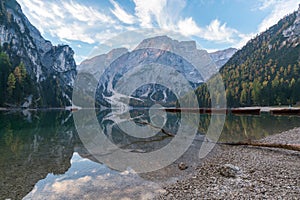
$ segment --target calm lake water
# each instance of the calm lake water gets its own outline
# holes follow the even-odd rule
[[[139,175],[129,168],[122,172],[111,169],[96,159],[86,150],[79,137],[73,122],[72,113],[66,111],[36,112],[0,112],[0,199],[118,199],[147,199],[160,192],[163,184],[185,176],[202,161],[198,159],[198,153],[203,137],[200,133],[205,133],[209,125],[210,115],[200,115],[199,133],[188,151],[173,164],[158,171]],[[300,127],[300,118],[296,116],[271,116],[267,113],[259,116],[246,116],[228,115],[219,141],[241,141],[251,139],[257,139],[297,127]],[[121,131],[115,126],[109,139],[122,147],[138,148],[140,152],[147,152],[154,148],[161,148],[173,139],[168,137],[164,134],[160,134],[148,140],[138,141],[123,136]],[[177,166],[179,162],[186,162],[190,167],[185,171],[180,171]],[[169,114],[170,121],[175,124],[181,115]],[[165,129],[170,132],[176,132],[178,126],[170,124]],[[103,120],[103,113],[99,113],[99,121],[106,126],[111,122]]]

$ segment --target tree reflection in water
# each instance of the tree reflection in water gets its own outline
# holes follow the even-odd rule
[[[0,199],[21,199],[28,195],[28,199],[38,197],[33,195],[49,194],[50,191],[56,188],[62,190],[66,187],[70,192],[75,179],[78,187],[73,189],[73,194],[77,194],[76,189],[84,194],[102,195],[102,196],[115,194],[115,197],[127,193],[127,195],[151,195],[152,193],[142,193],[143,190],[159,192],[161,187],[154,182],[168,180],[172,177],[178,177],[189,171],[179,173],[175,164],[159,171],[151,173],[138,175],[130,171],[119,172],[109,169],[104,165],[98,162],[83,146],[76,132],[70,112],[50,111],[52,112],[33,112],[29,115],[24,116],[21,112],[10,113],[0,112]],[[220,141],[241,141],[251,139],[258,139],[266,136],[270,134],[276,133],[300,126],[300,121],[298,116],[271,116],[267,113],[260,116],[249,116],[227,115]],[[143,142],[129,141],[126,137],[124,141],[122,135],[115,126],[111,136],[113,141],[117,141],[119,145],[127,145],[126,148],[134,149],[135,148],[149,151],[153,148],[159,148],[167,144],[171,138],[159,134],[160,140],[146,140]],[[183,161],[192,165],[196,165],[200,163],[197,157],[201,142],[202,136],[198,135],[200,139],[195,141],[191,147],[177,162]],[[201,115],[200,120],[199,133],[205,133],[210,122],[210,115]],[[167,119],[176,124],[178,116],[174,116],[170,114]],[[176,132],[176,128],[167,126],[168,129]],[[103,114],[104,116],[109,115],[109,112]],[[189,121],[193,124],[193,118]]]

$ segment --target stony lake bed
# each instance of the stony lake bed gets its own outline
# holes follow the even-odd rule
[[[300,152],[281,149],[268,148],[245,146],[235,146],[219,145],[214,149],[214,153],[198,166],[190,177],[173,184],[163,187],[166,191],[161,195],[156,197],[156,199],[298,199],[300,195]],[[260,142],[284,144],[300,144],[300,128],[295,128],[288,131],[261,139]],[[227,166],[228,164],[237,168],[236,175],[230,176],[223,173],[224,165]]]

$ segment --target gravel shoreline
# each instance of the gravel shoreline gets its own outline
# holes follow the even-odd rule
[[[267,148],[244,146],[238,146],[218,145],[215,149],[213,154],[202,163],[188,179],[181,180],[174,184],[168,185],[163,188],[167,191],[154,199],[300,199],[300,152],[281,149]],[[300,144],[300,128],[296,128],[291,130],[262,139],[261,142],[288,144]],[[220,174],[221,170],[227,163],[237,167],[239,170],[236,177],[227,177]]]

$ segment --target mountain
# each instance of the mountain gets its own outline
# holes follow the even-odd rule
[[[223,62],[227,61],[233,53],[232,53],[235,49],[232,48],[210,54],[208,54],[206,50],[198,50],[195,41],[182,41],[174,40],[167,36],[156,36],[158,37],[149,38],[142,41],[134,50],[145,49],[152,49],[150,48],[159,49],[164,51],[168,51],[183,57],[194,65],[199,66],[201,74],[205,80],[209,79],[211,76],[217,72],[221,66]],[[120,56],[124,54],[129,52],[129,50],[125,48],[120,48],[116,49],[112,49],[109,53],[96,56],[90,59],[85,60],[78,66],[78,70],[81,71],[88,72],[92,74],[96,74],[96,78],[97,76],[103,73],[103,69],[107,67],[116,59]],[[217,65],[217,66],[213,63],[210,61],[214,61]],[[210,56],[214,56],[211,59]],[[101,63],[101,66],[98,64]]]
[[[100,77],[100,75],[104,72],[103,70],[107,67],[116,59],[125,53],[126,53],[129,51],[125,48],[118,48],[110,51],[109,53],[96,56],[90,59],[84,60],[78,67],[78,71],[85,72],[87,72],[94,75],[96,77]]]
[[[233,48],[228,48],[228,49],[216,51],[216,52],[209,53],[210,56],[217,66],[219,70],[224,64],[226,64],[231,57],[237,52],[237,49]]]
[[[37,29],[33,26],[22,12],[20,5],[14,0],[2,0],[0,7],[0,37],[1,55],[0,60],[1,64],[1,90],[3,94],[0,100],[0,106],[13,105],[17,106],[46,107],[59,107],[71,105],[71,97],[73,84],[76,74],[76,64],[73,57],[74,52],[69,46],[65,45],[53,46],[50,41],[45,40]],[[21,77],[18,72],[23,67],[23,79],[17,78]]]
[[[128,100],[128,95],[124,96],[115,91],[115,86],[109,79],[113,79],[115,82],[127,72],[136,70],[133,68],[140,65],[146,65],[152,63],[157,63],[161,65],[172,66],[185,77],[193,88],[195,88],[207,80],[213,75],[219,71],[223,64],[229,60],[232,55],[236,52],[236,49],[231,48],[209,54],[204,50],[197,49],[196,42],[192,41],[182,41],[174,40],[167,36],[159,36],[143,40],[132,52],[125,48],[113,49],[109,53],[100,55],[84,61],[78,66],[82,79],[80,85],[85,87],[80,88],[82,95],[86,97],[83,101],[89,100],[88,96],[93,97],[93,92],[96,88],[90,87],[100,80],[96,95],[97,101],[103,106],[108,107],[111,105],[120,105],[121,98]],[[135,105],[146,106],[152,106],[155,100],[150,98],[156,96],[160,98],[157,99],[162,104],[166,106],[172,105],[176,100],[175,96],[166,88],[156,85],[144,85],[131,94],[136,98],[132,101]],[[169,80],[178,85],[178,89],[181,83],[173,77],[161,72],[144,68],[140,68],[135,73],[140,74],[145,73],[144,82],[150,81],[148,74],[153,74],[152,78],[154,77]],[[134,87],[135,81],[128,81],[123,84],[130,88]],[[120,77],[115,80],[115,76]],[[141,98],[143,103],[140,105]],[[105,80],[101,79],[105,76]],[[146,73],[147,69],[150,72]]]
[[[156,36],[158,37],[149,38],[144,40],[137,46],[135,50],[142,49],[152,48],[159,49],[167,51],[172,52],[183,57],[193,65],[196,66],[204,79],[204,80],[208,80],[213,74],[217,73],[219,68],[213,63],[211,58],[207,51],[198,49],[195,41],[180,41],[174,40],[167,36]],[[188,73],[190,72],[185,72]]]
[[[300,99],[300,4],[298,10],[280,20],[278,23],[248,42],[243,48],[235,53],[231,58],[220,70],[226,89],[227,100],[228,106],[234,107],[237,106],[250,106],[259,105],[263,106],[276,105],[289,105],[297,103]],[[205,96],[208,94],[203,86],[197,89],[202,106],[210,106]],[[214,81],[213,77],[210,81]]]
[[[182,75],[188,81],[190,86],[195,89],[211,76],[218,71],[218,67],[215,65],[207,51],[197,49],[195,41],[180,41],[174,40],[166,36],[159,36],[143,40],[134,50],[130,51],[124,48],[114,49],[107,54],[100,55],[82,62],[78,68],[80,73],[88,73],[94,76],[95,80],[99,80],[96,96],[98,102],[102,105],[107,107],[111,104],[116,104],[120,103],[120,98],[127,98],[132,94],[138,102],[143,97],[144,106],[148,106],[153,104],[154,98],[167,106],[168,102],[174,102],[175,95],[162,84],[146,84],[152,80],[167,80],[175,86],[184,92],[183,84],[178,77],[163,72],[165,68],[159,70],[149,67],[152,63],[162,66],[169,66]],[[116,84],[128,72],[134,75],[139,75],[144,74],[143,83],[135,88],[138,80],[127,81],[123,83],[128,88],[132,88],[137,89],[133,93],[123,96],[115,90]],[[92,78],[86,77],[81,85],[91,85],[86,81]]]

